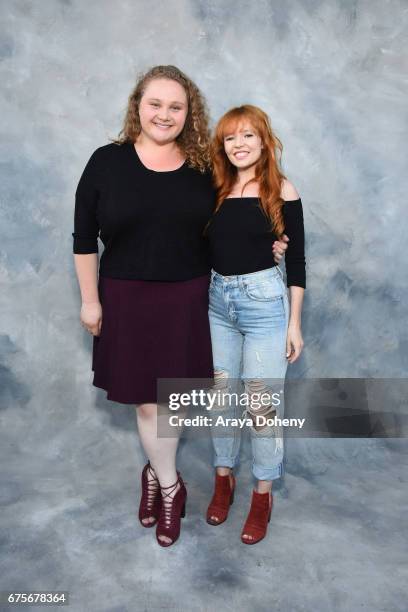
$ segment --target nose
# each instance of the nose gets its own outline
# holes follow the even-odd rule
[[[244,143],[243,140],[243,136],[240,134],[238,134],[235,139],[235,143],[234,143],[236,148],[238,148],[242,147]]]
[[[164,121],[168,121],[169,117],[169,112],[167,108],[163,107],[161,108],[160,109],[158,115],[158,119]]]

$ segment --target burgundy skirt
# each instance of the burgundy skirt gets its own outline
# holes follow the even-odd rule
[[[107,399],[126,404],[156,403],[157,399],[157,378],[211,378],[213,374],[212,350],[208,314],[208,292],[210,274],[190,280],[173,282],[161,281],[125,280],[99,276],[98,286],[102,308],[102,323],[100,336],[93,336],[92,369],[94,373],[93,385],[107,391]]]

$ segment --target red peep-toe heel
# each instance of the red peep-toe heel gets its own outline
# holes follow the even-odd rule
[[[267,531],[267,527],[271,517],[273,498],[272,494],[268,492],[264,493],[260,493],[253,489],[253,491],[250,510],[241,534],[241,541],[246,544],[250,545],[255,544],[262,540],[265,536]],[[243,538],[244,535],[251,536],[248,538]]]
[[[209,525],[218,525],[224,522],[227,518],[230,506],[232,505],[234,499],[235,483],[235,478],[231,471],[229,475],[221,476],[216,471],[215,484],[215,488],[213,496],[207,510],[206,520]],[[216,516],[218,520],[211,518]]]

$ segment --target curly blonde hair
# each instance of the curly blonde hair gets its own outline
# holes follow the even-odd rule
[[[177,138],[176,141],[181,151],[185,156],[188,165],[202,172],[211,169],[209,118],[205,100],[195,83],[176,67],[171,65],[160,65],[152,68],[140,76],[135,87],[129,96],[128,105],[123,126],[116,140],[112,140],[117,144],[123,144],[129,142],[135,143],[141,131],[139,112],[139,104],[148,83],[154,79],[163,78],[175,81],[183,87],[186,93],[188,102],[188,110],[184,128]]]

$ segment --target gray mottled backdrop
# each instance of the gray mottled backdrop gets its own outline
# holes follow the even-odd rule
[[[407,1],[375,0],[271,0],[41,1],[11,1],[1,3],[1,207],[0,276],[1,280],[0,375],[1,459],[0,590],[69,589],[75,610],[272,610],[406,610],[406,575],[400,531],[406,492],[406,444],[395,440],[288,440],[286,477],[276,488],[276,504],[267,539],[256,547],[240,545],[239,534],[248,507],[251,484],[248,446],[244,446],[236,501],[228,523],[214,530],[202,519],[212,488],[210,441],[183,441],[180,450],[180,467],[188,482],[189,502],[181,540],[167,551],[158,547],[151,531],[142,529],[137,522],[139,474],[144,459],[137,439],[134,408],[106,401],[104,392],[91,386],[91,339],[79,325],[79,292],[73,266],[72,245],[74,191],[82,169],[92,151],[119,133],[129,93],[139,72],[158,63],[175,63],[195,80],[207,97],[213,121],[234,104],[254,103],[266,110],[284,146],[283,168],[303,199],[307,239],[308,286],[303,314],[304,353],[288,374],[294,377],[405,377],[408,364],[406,214],[407,73],[406,44],[408,7]]]

